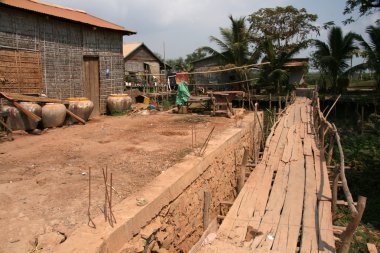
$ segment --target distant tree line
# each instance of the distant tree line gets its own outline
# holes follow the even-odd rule
[[[281,92],[281,88],[288,81],[288,74],[284,67],[287,62],[302,50],[310,46],[315,46],[315,51],[312,55],[312,66],[320,70],[324,89],[329,84],[332,91],[341,91],[347,84],[347,76],[354,71],[361,69],[370,69],[374,72],[378,89],[380,86],[380,58],[380,44],[379,25],[371,25],[366,28],[370,39],[367,43],[360,35],[350,32],[344,36],[341,29],[332,22],[328,22],[322,27],[316,26],[317,15],[308,13],[304,8],[298,9],[292,6],[271,8],[262,8],[248,16],[236,18],[229,16],[230,27],[219,27],[221,37],[210,36],[210,42],[217,45],[218,49],[208,46],[199,48],[184,58],[170,60],[166,62],[176,71],[193,71],[193,62],[208,56],[215,56],[225,65],[241,66],[260,62],[264,63],[257,83],[262,86],[273,86],[277,92]],[[350,15],[358,8],[360,16],[370,15],[378,11],[380,6],[380,0],[347,0],[344,14]],[[312,35],[319,35],[320,29],[329,29],[328,42],[311,39]],[[349,66],[348,62],[358,53],[366,59],[364,63],[357,66]],[[249,80],[250,73],[246,70],[237,70],[236,74],[240,80]],[[353,22],[351,15],[343,23]]]

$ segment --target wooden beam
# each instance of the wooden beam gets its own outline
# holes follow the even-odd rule
[[[82,124],[85,125],[86,123],[85,119],[84,121],[83,119],[72,112],[70,110],[66,109],[66,113],[70,115],[70,116],[78,121]]]
[[[33,113],[27,110],[21,105],[18,102],[14,101],[13,100],[13,105],[26,115],[28,118],[35,122],[37,122],[41,121],[41,117],[40,117]]]

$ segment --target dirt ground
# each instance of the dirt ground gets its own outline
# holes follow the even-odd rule
[[[165,170],[182,159],[187,154],[192,151],[192,125],[196,125],[197,144],[202,145],[213,126],[216,126],[214,135],[235,124],[234,120],[222,117],[214,117],[194,115],[183,115],[164,113],[153,115],[121,116],[115,117],[103,116],[90,120],[85,126],[76,125],[48,130],[41,135],[31,135],[21,132],[14,134],[14,142],[0,141],[0,252],[51,252],[51,248],[63,241],[78,227],[87,223],[88,193],[88,169],[92,166],[92,205],[91,212],[92,216],[100,215],[104,199],[104,185],[102,169],[107,167],[113,175],[114,194],[113,203],[117,204],[132,193],[136,192]]]

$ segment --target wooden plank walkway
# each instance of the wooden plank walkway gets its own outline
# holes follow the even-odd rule
[[[307,252],[335,252],[335,245],[332,225],[331,202],[331,193],[325,160],[315,141],[311,126],[311,100],[299,97],[288,108],[268,137],[262,160],[254,170],[247,181],[218,230],[217,237],[212,244],[203,247],[201,252]]]

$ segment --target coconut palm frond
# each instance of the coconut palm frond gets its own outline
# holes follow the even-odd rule
[[[354,33],[348,33],[344,36],[340,27],[334,27],[331,28],[329,32],[328,37],[327,43],[315,39],[313,43],[316,49],[314,55],[314,59],[318,66],[329,76],[332,81],[333,89],[337,88],[338,82],[337,82],[340,75],[344,75],[345,71],[349,66],[348,62],[352,57],[354,52],[358,50],[358,48],[354,42],[360,40],[360,36]]]
[[[269,78],[270,79],[274,81],[283,81],[287,80],[288,76],[288,74],[286,70],[280,69],[276,69],[272,71],[271,71],[268,76]]]
[[[217,51],[222,52],[226,64],[234,64],[238,66],[251,63],[253,60],[257,60],[257,54],[251,55],[249,48],[250,37],[246,22],[245,17],[238,18],[236,19],[231,16],[228,16],[231,22],[230,27],[226,28],[221,27],[219,29],[221,37],[210,36],[210,42],[214,43],[218,46],[220,50],[211,50],[207,47],[204,47],[208,49],[205,51],[215,56]]]

